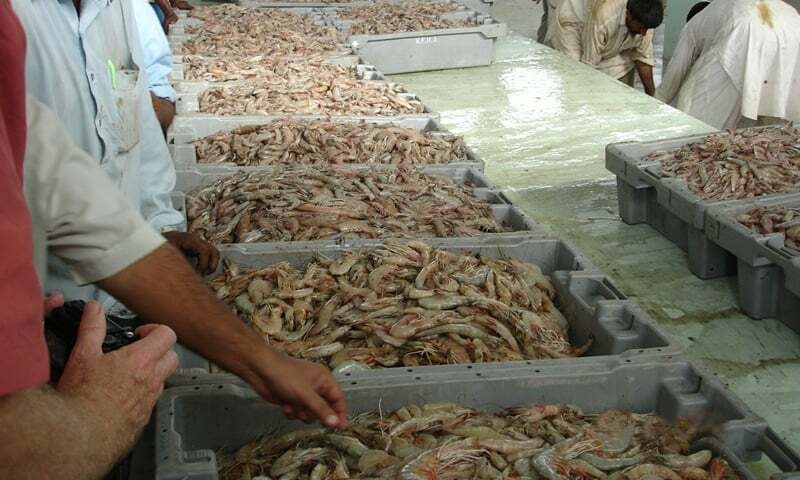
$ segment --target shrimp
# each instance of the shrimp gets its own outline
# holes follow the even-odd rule
[[[676,454],[665,454],[657,456],[656,459],[661,463],[674,470],[678,470],[690,467],[704,467],[712,460],[712,452],[709,450],[702,450],[687,456]]]
[[[289,450],[284,453],[272,464],[270,471],[270,475],[275,478],[280,477],[292,471],[298,470],[302,466],[311,463],[315,463],[320,461],[331,453],[327,448],[310,448],[306,449],[298,448],[297,449]]]
[[[641,480],[650,477],[656,477],[665,480],[682,480],[678,474],[671,469],[665,466],[653,464],[640,464],[629,469],[623,472],[628,480]]]

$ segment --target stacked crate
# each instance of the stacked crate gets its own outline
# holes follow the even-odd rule
[[[776,207],[798,205],[800,184],[783,192],[767,194],[753,198],[747,197],[717,200],[708,200],[691,190],[684,179],[662,175],[660,162],[648,160],[648,155],[653,152],[673,149],[704,140],[703,135],[647,142],[629,142],[609,145],[606,150],[606,167],[617,176],[617,181],[620,216],[628,224],[647,223],[687,253],[689,269],[699,278],[708,279],[737,274],[739,305],[750,318],[759,319],[775,317],[800,334],[800,251],[784,247],[784,234],[762,235],[750,230],[738,221],[737,217],[759,206]]]

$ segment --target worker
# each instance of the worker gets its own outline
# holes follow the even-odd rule
[[[787,120],[800,121],[800,14],[791,6],[781,0],[728,0],[713,2],[685,25],[657,93],[657,98],[719,129],[774,123]]]
[[[146,0],[133,0],[133,10],[143,57],[143,66],[146,73],[152,102],[155,113],[163,132],[166,133],[174,118],[175,114],[176,93],[170,81],[169,76],[172,70],[172,56],[170,46],[165,33],[159,24],[157,16]]]
[[[556,10],[556,19],[551,30],[547,34],[546,43],[555,49],[604,73],[632,87],[634,82],[634,71],[638,72],[645,91],[649,95],[656,93],[653,77],[653,68],[655,61],[653,51],[653,30],[661,24],[663,19],[663,4],[658,0],[563,0]]]
[[[176,181],[175,168],[167,147],[161,126],[155,116],[145,74],[139,74],[143,62],[132,0],[116,2],[57,2],[38,0],[12,0],[12,4],[28,36],[26,67],[27,92],[56,113],[76,144],[91,155],[152,226],[184,253],[197,258],[198,271],[204,274],[214,271],[220,257],[214,246],[194,235],[183,231],[185,219],[172,205],[171,197]],[[77,286],[61,260],[52,257],[46,290],[63,292],[70,299],[99,300],[107,310],[123,309],[113,297],[92,286]],[[81,7],[80,29],[73,28],[79,21],[75,3]]]

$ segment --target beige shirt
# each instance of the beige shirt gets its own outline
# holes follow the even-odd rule
[[[62,127],[57,117],[43,105],[29,97],[27,112],[28,131],[24,167],[24,188],[33,226],[34,261],[41,284],[45,286],[48,251],[65,262],[77,284],[85,284],[98,281],[117,273],[148,254],[164,243],[165,239],[154,230],[129,203],[123,194],[114,186],[95,160],[75,145]],[[73,292],[63,291],[67,299],[78,298]]]
[[[583,62],[616,79],[622,78],[634,68],[637,61],[650,65],[655,65],[652,42],[653,30],[649,29],[645,36],[630,34],[625,22],[627,0],[563,0],[557,10],[555,23],[546,40],[547,44],[576,60]]]

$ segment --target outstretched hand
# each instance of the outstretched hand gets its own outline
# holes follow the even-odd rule
[[[347,424],[346,400],[340,387],[329,370],[320,365],[290,357],[277,352],[254,371],[252,378],[245,378],[261,396],[273,403],[280,405],[285,415],[290,418],[308,422],[317,420],[329,428],[344,428]]]

